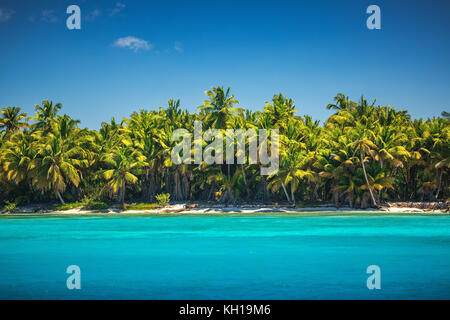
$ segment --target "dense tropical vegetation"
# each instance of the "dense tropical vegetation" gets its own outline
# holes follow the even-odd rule
[[[407,112],[388,106],[378,106],[361,97],[360,102],[354,102],[341,93],[328,106],[334,113],[322,124],[308,116],[298,116],[293,100],[281,94],[273,96],[272,102],[266,102],[262,111],[252,111],[237,107],[239,103],[229,89],[218,87],[206,92],[207,98],[195,114],[181,109],[179,100],[168,100],[168,107],[155,110],[141,110],[118,122],[113,118],[109,123],[103,122],[99,130],[80,128],[79,121],[61,113],[62,105],[46,100],[35,106],[35,116],[29,117],[17,107],[5,107],[1,109],[0,122],[1,138],[0,175],[0,199],[4,205],[50,202],[104,201],[109,202],[154,202],[157,194],[169,193],[171,201],[277,202],[320,201],[355,207],[375,206],[387,200],[447,200],[449,196],[450,132],[448,112],[431,119],[411,119]],[[194,120],[202,120],[204,128],[278,129],[280,134],[280,170],[271,176],[260,176],[260,164],[225,164],[221,165],[173,164],[169,153],[175,143],[171,141],[171,133],[178,128],[185,128],[192,132]]]

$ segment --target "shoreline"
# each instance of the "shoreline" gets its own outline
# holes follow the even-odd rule
[[[208,205],[186,204],[185,203],[169,205],[157,209],[127,210],[121,210],[117,208],[111,208],[100,210],[89,210],[81,208],[77,208],[65,210],[41,209],[37,211],[31,207],[20,208],[10,213],[2,213],[9,216],[18,215],[41,215],[54,214],[63,215],[118,214],[122,215],[131,214],[153,214],[157,215],[174,214],[204,215],[217,214],[252,214],[275,213],[298,214],[304,213],[311,214],[335,213],[356,214],[364,214],[385,213],[385,214],[408,213],[449,214],[448,210],[445,209],[427,208],[427,205],[422,205],[422,209],[418,206],[394,206],[389,204],[378,208],[372,208],[362,209],[347,207],[337,207],[330,205],[325,205],[305,207],[296,207],[273,205]]]

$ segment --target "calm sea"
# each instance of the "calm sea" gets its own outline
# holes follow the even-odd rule
[[[0,299],[450,299],[450,216],[390,215],[295,215],[265,214],[261,215],[173,216],[124,215],[118,216],[0,216]],[[78,265],[81,271],[81,290],[68,290],[66,284],[68,265]],[[369,265],[378,265],[381,271],[381,290],[368,290],[365,283],[370,275],[365,272]]]

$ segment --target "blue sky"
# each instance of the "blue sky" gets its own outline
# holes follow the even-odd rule
[[[281,92],[296,101],[298,114],[323,120],[332,113],[324,108],[339,91],[356,100],[363,94],[370,100],[377,98],[379,103],[409,110],[413,117],[436,117],[444,110],[450,111],[450,3],[446,1],[358,1],[354,0],[284,1],[168,1],[121,0],[117,1],[59,0],[52,1],[0,0],[0,106],[18,106],[32,115],[35,105],[47,98],[64,104],[63,112],[81,120],[83,127],[98,128],[101,121],[108,121],[112,115],[119,119],[140,108],[151,109],[166,105],[168,98],[180,98],[183,107],[193,112],[205,99],[204,91],[216,85],[230,86],[241,106],[257,111],[276,93]],[[67,30],[66,25],[66,7],[76,3],[81,9],[81,30]],[[369,30],[366,26],[366,8],[373,3],[381,8],[381,30]],[[122,37],[139,38],[138,49],[114,45]],[[121,45],[129,43],[121,39]]]

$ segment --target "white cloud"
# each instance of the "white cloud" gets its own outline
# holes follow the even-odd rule
[[[45,9],[41,11],[41,20],[45,22],[56,23],[58,20],[55,14],[54,10],[45,10]]]
[[[151,50],[153,46],[145,40],[141,39],[132,36],[128,36],[126,37],[120,38],[116,40],[113,44],[113,46],[132,49],[136,52],[139,50]]]
[[[85,19],[88,21],[93,21],[98,17],[101,15],[101,11],[97,9],[96,9],[91,12],[87,14]]]
[[[0,22],[8,21],[15,12],[12,10],[11,10],[0,8]]]
[[[174,47],[175,51],[179,52],[179,53],[183,52],[183,50],[182,46],[180,42],[175,42]]]
[[[117,14],[123,10],[126,6],[126,5],[119,2],[116,2],[115,7],[111,10],[110,15],[111,16],[113,16]]]

